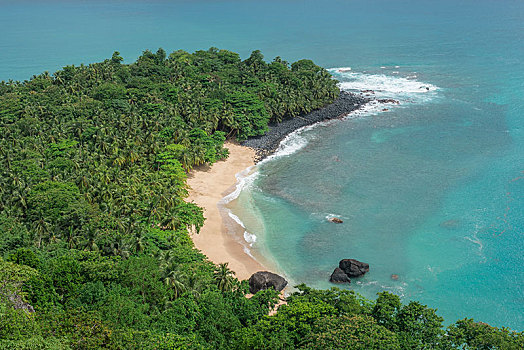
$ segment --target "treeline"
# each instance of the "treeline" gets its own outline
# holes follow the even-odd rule
[[[204,221],[201,208],[187,201],[186,175],[192,167],[212,163],[228,156],[223,144],[226,138],[244,139],[265,133],[269,122],[275,122],[317,109],[333,101],[340,93],[329,73],[307,59],[290,64],[277,57],[269,64],[257,50],[243,62],[235,52],[212,49],[191,54],[180,50],[168,55],[161,48],[155,53],[147,51],[133,63],[124,65],[117,51],[110,59],[86,66],[68,66],[53,74],[44,73],[23,82],[8,81],[0,83],[0,349],[241,349],[266,348],[443,349],[456,348],[515,349],[523,347],[523,335],[464,319],[444,331],[441,318],[433,310],[414,302],[402,307],[397,296],[386,293],[369,302],[346,290],[317,291],[302,285],[274,317],[267,315],[278,299],[274,291],[263,291],[248,299],[246,281],[238,281],[226,265],[215,266],[194,247],[188,233],[199,230]]]

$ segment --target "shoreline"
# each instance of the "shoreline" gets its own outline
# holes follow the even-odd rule
[[[264,270],[264,266],[244,251],[244,245],[236,238],[237,232],[230,232],[225,222],[220,204],[225,196],[233,192],[237,182],[236,174],[245,170],[255,165],[255,151],[229,141],[223,145],[231,152],[226,160],[217,162],[211,166],[203,166],[194,169],[188,176],[187,183],[190,188],[187,200],[192,201],[204,210],[205,222],[199,233],[191,233],[190,236],[195,246],[215,264],[229,263],[229,268],[234,272],[239,280],[247,279],[255,272]]]
[[[269,124],[269,130],[265,135],[249,139],[239,144],[228,140],[224,145],[229,151],[229,157],[210,166],[202,166],[194,169],[188,176],[187,183],[190,189],[187,201],[193,201],[204,210],[205,222],[199,233],[191,233],[190,236],[195,246],[215,264],[228,263],[230,268],[239,280],[249,279],[251,275],[258,271],[268,270],[265,266],[274,265],[269,261],[264,265],[257,259],[247,252],[243,236],[243,227],[225,214],[223,203],[224,198],[235,191],[238,180],[236,175],[254,166],[259,162],[274,153],[278,148],[282,140],[298,129],[324,121],[341,118],[358,109],[371,100],[359,95],[341,91],[340,95],[333,103],[305,115],[285,120],[278,124]],[[262,261],[268,257],[259,257]]]
[[[254,149],[256,154],[255,164],[259,162],[271,155],[277,150],[280,144],[288,135],[301,128],[324,121],[341,118],[359,109],[366,104],[371,101],[371,99],[352,93],[345,91],[340,91],[339,97],[332,103],[324,107],[304,115],[300,115],[294,118],[288,118],[277,124],[273,123],[269,125],[269,131],[265,134],[261,136],[249,138],[249,139],[240,143],[240,145]]]

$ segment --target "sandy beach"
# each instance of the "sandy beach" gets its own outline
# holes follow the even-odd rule
[[[255,153],[253,149],[228,142],[224,146],[229,149],[229,157],[224,161],[220,161],[212,165],[195,169],[189,174],[187,182],[190,188],[188,200],[194,202],[204,209],[205,223],[200,232],[191,235],[196,247],[200,250],[212,261],[216,264],[228,262],[230,267],[239,279],[248,279],[253,273],[265,269],[262,265],[244,252],[244,246],[233,237],[232,233],[228,232],[217,204],[222,198],[233,190],[236,183],[236,174],[254,165]]]

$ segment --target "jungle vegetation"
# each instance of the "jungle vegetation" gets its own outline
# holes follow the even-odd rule
[[[306,59],[290,64],[278,57],[267,64],[259,50],[243,61],[237,53],[213,48],[192,53],[177,50],[168,56],[164,50],[146,51],[134,62],[126,65],[118,52],[103,62],[64,68],[52,74],[45,72],[26,81],[0,82],[0,349],[428,349],[524,349],[523,334],[464,319],[446,328],[435,310],[414,301],[402,306],[398,296],[383,292],[373,302],[345,289],[315,290],[301,284],[274,316],[267,316],[278,299],[275,291],[263,291],[248,299],[247,281],[239,281],[225,263],[217,267],[193,246],[188,232],[200,230],[204,221],[202,209],[187,200],[186,176],[193,167],[226,159],[225,139],[242,140],[265,133],[269,124],[317,109],[333,101],[340,93],[329,72]]]

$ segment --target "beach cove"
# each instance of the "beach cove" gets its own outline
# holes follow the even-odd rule
[[[240,240],[237,232],[230,232],[224,222],[224,214],[220,204],[224,197],[233,191],[237,180],[235,175],[249,168],[254,166],[255,153],[252,149],[230,142],[224,145],[229,151],[229,157],[224,161],[220,161],[212,165],[192,170],[188,178],[187,183],[190,188],[188,201],[192,201],[204,209],[205,222],[199,233],[192,233],[192,239],[197,249],[201,250],[214,264],[229,263],[229,267],[236,273],[236,277],[240,279],[247,279],[254,273],[263,269],[262,265],[244,251],[244,246]],[[237,226],[235,231],[242,228]],[[229,225],[234,224],[229,221]]]
[[[254,273],[269,268],[275,272],[285,275],[285,271],[280,271],[275,265],[271,258],[258,252],[253,256],[249,248],[255,241],[250,241],[244,226],[240,219],[227,208],[228,203],[235,200],[243,188],[243,180],[257,172],[256,164],[278,151],[287,137],[309,126],[335,119],[340,119],[363,107],[371,100],[362,96],[345,92],[341,92],[340,96],[333,103],[313,112],[294,118],[286,119],[282,123],[270,125],[269,131],[265,135],[250,139],[239,144],[231,141],[226,142],[224,147],[228,149],[229,155],[227,159],[218,162],[210,166],[203,166],[193,169],[189,174],[187,182],[189,189],[189,195],[187,200],[193,202],[204,209],[205,222],[199,233],[194,232],[191,237],[196,247],[216,264],[227,262],[240,280],[247,279]]]
[[[374,90],[374,95],[403,101],[400,105],[382,106],[377,110],[364,110],[350,122],[336,121],[302,129],[282,141],[278,155],[258,165],[258,176],[229,206],[248,231],[250,254],[266,256],[293,281],[306,282],[314,288],[332,287],[327,281],[339,258],[353,257],[371,264],[369,275],[347,287],[375,300],[377,291],[386,290],[400,295],[404,303],[415,300],[438,310],[448,324],[467,316],[496,326],[524,330],[524,235],[523,180],[524,118],[523,5],[521,1],[459,3],[449,0],[439,2],[374,0],[365,2],[317,1],[214,2],[160,1],[124,2],[4,2],[0,16],[5,26],[0,42],[0,80],[24,80],[45,71],[53,72],[69,64],[79,65],[110,59],[115,49],[130,64],[146,49],[164,48],[168,53],[180,49],[191,52],[216,47],[232,50],[245,60],[253,50],[260,49],[269,63],[276,55],[290,62],[309,57],[341,81],[341,90],[354,91]],[[214,200],[232,191],[236,178],[232,174]],[[325,219],[336,215],[345,221],[336,227]],[[246,267],[239,261],[239,274],[249,275]],[[239,245],[234,249],[240,256],[246,246]],[[397,282],[391,279],[392,273],[399,276]],[[422,87],[436,87],[426,93]]]

